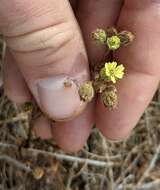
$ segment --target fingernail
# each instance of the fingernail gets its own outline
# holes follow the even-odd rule
[[[59,121],[64,121],[69,120],[76,116],[76,115],[80,114],[85,107],[85,103],[81,101],[78,92],[78,87],[74,81],[69,77],[65,75],[58,75],[53,77],[41,79],[37,81],[38,92],[40,103],[41,108],[43,112],[45,112],[48,116],[54,120]]]

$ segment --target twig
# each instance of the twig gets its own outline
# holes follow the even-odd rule
[[[9,163],[10,163],[18,168],[19,168],[27,172],[28,173],[30,173],[32,171],[31,168],[16,160],[6,155],[0,155],[0,160],[4,160],[8,162]]]
[[[92,177],[96,177],[95,176],[100,178],[101,179],[107,180],[106,179],[106,178],[103,174],[97,173],[93,173],[89,172],[91,173],[84,171],[82,173],[86,176]]]
[[[82,158],[77,157],[64,154],[54,153],[43,150],[36,149],[30,148],[26,149],[25,150],[34,154],[34,155],[43,154],[46,156],[49,156],[55,158],[59,160],[63,160],[66,161],[82,163],[82,164],[87,163],[85,164],[90,165],[98,167],[108,167],[108,168],[114,165],[113,162],[107,162],[95,160],[90,159]],[[18,148],[17,146],[9,144],[1,143],[0,142],[0,147],[11,148]]]
[[[16,145],[3,143],[4,142],[0,142],[0,147],[5,148],[11,148],[18,149],[18,147]]]
[[[109,180],[110,178],[109,185],[112,190],[114,186],[114,182],[113,169],[111,166],[109,169],[107,168],[104,169],[104,171],[103,175],[105,176],[107,172],[108,169]],[[106,142],[106,140],[101,134],[102,140],[102,146],[105,148],[103,148],[105,151],[105,155],[106,157],[108,162],[110,162],[110,158],[108,156],[110,152],[110,149]],[[100,189],[103,189],[104,187],[105,179],[104,177],[101,181],[100,185]]]
[[[118,185],[118,186],[117,188],[115,185],[114,190],[124,190],[124,186],[125,187],[129,186],[127,185],[128,181],[135,179],[135,176],[131,174],[130,175],[125,178],[124,178],[122,183]]]
[[[155,154],[152,159],[149,166],[146,170],[143,175],[140,179],[137,186],[138,187],[142,184],[146,177],[148,177],[150,172],[151,172],[153,168],[154,168],[159,156],[160,152],[160,145],[159,145],[156,150]]]
[[[107,160],[108,159],[113,161],[119,159],[117,160],[121,160],[122,159],[122,155],[121,154],[113,155],[115,156],[102,155],[104,156],[96,154],[88,151],[84,149],[83,148],[83,152],[90,156],[91,158],[95,158],[101,160]]]
[[[153,102],[152,100],[151,105],[160,106],[160,102],[154,101]]]
[[[132,155],[132,154],[136,152],[137,149],[138,151],[138,146],[135,146],[129,153],[125,160],[124,161],[124,162],[121,168],[122,168],[121,171],[121,175],[117,178],[116,183],[117,184],[119,184],[122,180],[123,182],[123,180],[128,172],[133,168],[134,168],[137,162],[141,156],[141,152],[139,152],[132,162],[129,164],[128,162],[130,159]],[[125,168],[125,165],[129,167]]]
[[[160,180],[158,180],[151,182],[140,185],[142,186],[136,189],[137,190],[151,190],[157,188],[159,189],[160,187]]]
[[[53,153],[42,150],[34,149],[31,148],[27,149],[27,150],[36,154],[41,154],[39,153],[43,154],[53,157],[59,160],[62,160],[74,162],[83,163],[83,164],[86,163],[86,164],[95,166],[100,167],[109,167],[113,166],[113,163],[111,162],[106,162],[102,161],[94,160],[83,158],[81,158],[73,156],[63,154]]]
[[[85,162],[84,164],[80,170],[74,175],[73,179],[74,179],[80,176],[85,169],[86,169],[87,165]]]
[[[28,115],[23,113],[18,114],[17,116],[9,118],[2,120],[0,120],[0,125],[11,123],[12,123],[22,120],[20,121],[24,120],[28,120]]]
[[[119,185],[117,185],[122,181],[122,183],[120,185],[123,186],[125,185],[126,179],[125,181],[126,178],[125,177],[128,172],[133,168],[134,168],[138,161],[141,156],[141,152],[140,151],[132,162],[133,163],[129,164],[128,168],[126,170],[125,169],[123,173],[121,173],[121,176],[116,180],[115,187],[115,188],[113,189],[118,190]],[[124,169],[123,167],[122,170]]]
[[[73,162],[73,165],[69,172],[68,179],[66,186],[66,190],[70,190],[71,188],[70,189],[74,176],[74,171],[77,165],[76,161],[74,164]]]
[[[153,190],[158,189],[160,188],[160,181],[158,178],[158,180],[151,182],[145,183],[138,187],[133,186],[132,184],[128,185],[126,185],[127,190],[128,189],[141,190],[151,190],[155,189]],[[120,186],[115,189],[117,190],[124,190],[124,186],[122,183]]]
[[[148,139],[150,146],[152,144],[152,140],[150,127],[151,127],[149,116],[148,110],[146,109],[144,113],[144,118],[146,127],[148,131],[147,136],[148,134]]]

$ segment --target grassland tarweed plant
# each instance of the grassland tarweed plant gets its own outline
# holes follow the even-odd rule
[[[101,99],[105,107],[109,108],[110,109],[115,109],[118,105],[118,98],[116,86],[117,81],[124,78],[125,72],[125,68],[123,64],[116,61],[116,60],[112,59],[108,59],[103,63],[97,63],[94,68],[98,68],[98,71],[95,69],[93,69],[93,77],[91,81],[88,81],[80,86],[79,89],[79,93],[81,100],[85,101],[86,102],[90,102],[93,98],[95,94],[100,94]],[[107,28],[106,30],[102,29],[98,29],[92,33],[92,38],[95,42],[95,45],[105,45],[106,47],[106,53],[111,54],[121,47],[124,46],[129,45],[134,39],[134,34],[128,31],[124,31],[118,32],[115,28],[111,27],[112,28]],[[97,67],[97,65],[100,65],[100,67]]]

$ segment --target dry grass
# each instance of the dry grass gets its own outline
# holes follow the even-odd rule
[[[160,91],[157,92],[153,100],[129,138],[125,141],[118,143],[113,143],[109,142],[94,128],[90,137],[83,150],[76,154],[68,155],[63,152],[56,145],[54,145],[48,141],[42,141],[29,133],[30,125],[27,112],[26,113],[8,100],[3,94],[3,89],[1,85],[0,90],[0,190],[23,190],[27,189],[34,190],[40,189],[47,190],[151,190],[160,189]],[[0,45],[1,51],[2,49],[2,45]],[[2,52],[0,55],[2,58]],[[28,141],[29,134],[30,136]]]

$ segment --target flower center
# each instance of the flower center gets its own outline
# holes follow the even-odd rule
[[[115,76],[115,70],[113,69],[110,70],[110,75],[113,76]]]

